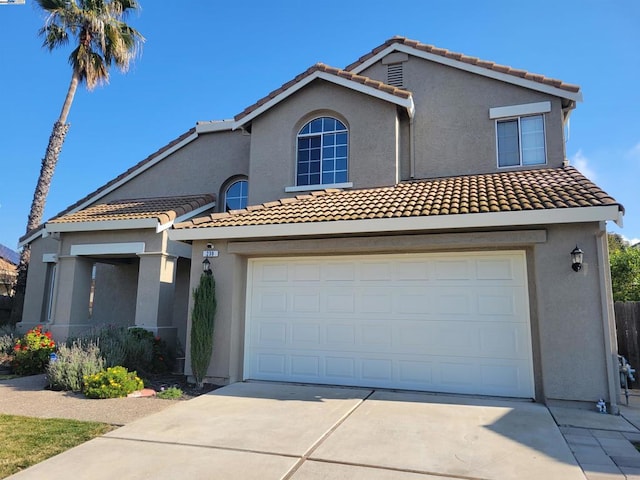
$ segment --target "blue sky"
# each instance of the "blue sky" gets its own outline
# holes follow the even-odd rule
[[[271,1],[222,2],[210,0],[166,1],[141,0],[142,12],[128,21],[147,38],[142,54],[126,76],[114,70],[109,85],[91,91],[78,90],[69,118],[71,125],[53,181],[45,214],[48,219],[194,126],[196,121],[229,118],[318,61],[342,68],[394,35],[401,35],[430,44],[581,85],[584,99],[573,113],[566,155],[572,163],[626,207],[623,230],[609,223],[609,229],[640,241],[640,5],[637,1],[543,0],[532,2],[485,0],[424,0],[393,2],[375,0]],[[0,5],[0,107],[1,114],[0,143],[0,242],[14,249],[24,230],[31,198],[51,128],[60,111],[71,75],[67,60],[69,50],[50,53],[42,48],[37,32],[45,17],[30,0],[24,5]]]

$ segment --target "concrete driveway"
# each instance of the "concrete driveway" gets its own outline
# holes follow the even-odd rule
[[[57,456],[11,477],[15,479],[120,479],[286,479],[449,480],[453,479],[520,480],[582,480],[586,479],[546,407],[528,402],[344,388],[265,383],[237,383],[141,419]]]

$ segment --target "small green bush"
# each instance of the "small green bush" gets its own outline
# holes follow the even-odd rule
[[[161,399],[179,399],[183,396],[183,392],[180,388],[176,387],[170,387],[157,392],[156,396]]]
[[[37,326],[27,332],[24,336],[17,340],[14,349],[14,358],[12,364],[15,373],[19,375],[31,375],[43,373],[49,361],[50,354],[54,352],[56,346],[53,340],[50,332],[43,332],[41,326]]]
[[[89,343],[83,346],[82,342],[76,341],[70,346],[64,345],[60,345],[57,353],[57,357],[56,361],[49,362],[46,370],[49,386],[52,390],[61,390],[78,392],[83,390],[84,382],[84,377],[95,374],[104,370],[104,360],[100,355],[100,351],[96,344]]]
[[[129,372],[125,367],[119,366],[115,366],[98,373],[84,377],[84,393],[89,398],[95,398],[99,399],[125,397],[129,394],[144,387],[144,383],[137,375],[135,371]]]

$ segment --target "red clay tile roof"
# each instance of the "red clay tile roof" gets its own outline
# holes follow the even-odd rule
[[[354,69],[393,44],[401,44],[418,50],[487,69],[501,73],[511,75],[554,87],[570,92],[575,93],[580,90],[579,85],[569,84],[559,80],[547,77],[543,75],[531,73],[524,70],[518,69],[473,57],[451,51],[426,44],[400,36],[395,36],[374,49],[346,67],[345,70],[350,71]]]
[[[215,196],[208,194],[197,195],[119,200],[93,205],[83,210],[56,218],[46,223],[51,224],[126,220],[149,219],[157,219],[159,224],[164,224],[176,218],[215,201]]]
[[[280,87],[246,108],[234,117],[236,121],[240,120],[261,106],[273,99],[305,78],[316,72],[322,72],[337,76],[381,91],[404,99],[411,97],[411,93],[407,91],[364,76],[359,75],[320,63],[317,63],[305,71]]]
[[[619,205],[615,200],[572,167],[563,167],[443,178],[404,182],[393,186],[355,190],[325,190],[225,213],[217,213],[174,225],[178,229],[279,224],[288,224],[370,219],[465,214]]]

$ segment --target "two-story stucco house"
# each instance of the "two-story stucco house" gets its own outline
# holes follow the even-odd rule
[[[45,322],[59,339],[107,322],[145,327],[188,348],[191,294],[201,276],[204,257],[210,262],[216,280],[218,305],[210,381],[235,382],[250,379],[358,386],[529,398],[544,402],[605,400],[617,403],[617,368],[605,221],[621,221],[623,207],[566,162],[564,126],[582,95],[578,86],[398,37],[389,40],[342,70],[318,63],[229,120],[197,123],[195,127],[23,238],[33,248],[22,328]],[[577,245],[584,253],[580,270],[574,271],[570,254]]]

